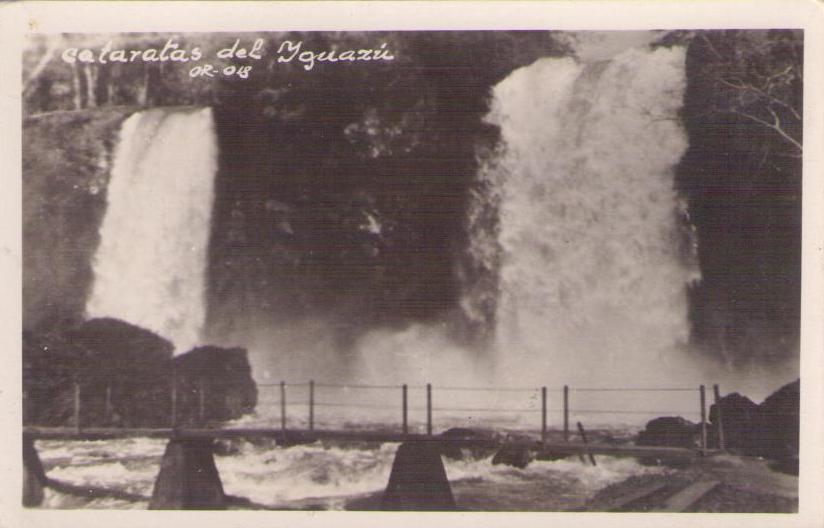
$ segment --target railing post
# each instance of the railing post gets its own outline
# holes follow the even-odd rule
[[[408,434],[408,388],[407,384],[402,384],[402,420],[403,434],[406,435]]]
[[[309,429],[310,431],[314,430],[314,392],[315,386],[313,380],[310,380],[309,385]]]
[[[569,387],[566,385],[564,385],[563,390],[563,404],[564,426],[564,438],[565,442],[569,442]]]
[[[716,409],[718,449],[725,450],[725,439],[722,414],[722,407],[720,401],[721,400],[720,393],[720,389],[718,384],[714,384],[713,388],[714,390],[714,401]]]
[[[202,426],[205,421],[205,383],[204,378],[200,377],[198,381],[198,416],[199,422]]]
[[[177,384],[176,379],[173,374],[171,385],[171,417],[170,421],[171,423],[171,427],[174,428],[177,426]]]
[[[427,409],[427,435],[432,435],[432,388],[431,384],[427,383],[426,387]]]
[[[701,427],[701,446],[702,451],[707,449],[707,434],[706,411],[706,390],[705,385],[701,384],[699,389],[700,395],[700,405]]]
[[[104,419],[107,425],[111,422],[112,410],[112,391],[111,384],[107,383],[105,393],[105,398]]]
[[[542,414],[541,442],[544,443],[546,442],[547,434],[547,389],[545,386],[541,388]]]
[[[285,440],[286,422],[286,385],[284,381],[280,381],[280,396],[281,418],[281,430],[283,434]]]
[[[74,410],[73,414],[75,427],[76,432],[79,433],[81,429],[81,425],[80,421],[81,417],[81,389],[79,381],[75,380],[73,388],[74,389],[73,394]]]

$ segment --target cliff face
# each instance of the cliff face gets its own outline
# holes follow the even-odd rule
[[[727,31],[702,32],[689,45],[686,64],[688,80],[682,119],[689,135],[690,148],[679,165],[678,186],[688,199],[689,220],[696,230],[702,281],[692,290],[693,341],[732,364],[759,363],[779,363],[797,353],[800,328],[801,239],[803,39],[800,31]]]
[[[111,164],[111,154],[121,124],[131,111],[120,108],[108,108],[96,110],[47,114],[25,119],[23,123],[23,327],[27,330],[38,330],[82,320],[92,279],[92,259],[99,240],[98,230],[106,205],[106,192]]]

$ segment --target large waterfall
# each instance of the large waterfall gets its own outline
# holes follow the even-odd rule
[[[565,383],[602,386],[631,384],[653,371],[652,382],[665,371],[678,369],[689,333],[687,286],[697,276],[687,223],[674,186],[674,168],[688,145],[677,116],[685,86],[684,49],[631,48],[608,60],[578,61],[571,58],[545,59],[516,71],[496,87],[488,121],[500,127],[502,142],[500,153],[481,174],[499,209],[495,237],[477,236],[475,244],[487,245],[494,241],[498,252],[475,247],[474,255],[497,255],[498,297],[495,309],[496,371],[505,381]]]
[[[208,247],[217,163],[217,148],[211,109],[158,109],[135,113],[124,122],[116,150],[107,197],[108,205],[100,230],[100,244],[95,257],[93,291],[87,303],[87,317],[115,317],[151,330],[172,341],[178,351],[185,351],[199,341],[206,314],[205,297]]]

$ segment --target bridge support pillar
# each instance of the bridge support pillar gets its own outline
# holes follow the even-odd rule
[[[44,498],[44,488],[47,483],[47,478],[38,454],[34,446],[34,441],[29,435],[23,435],[23,443],[22,447],[23,457],[23,487],[22,502],[24,507],[31,507],[41,505]]]
[[[150,510],[173,509],[223,509],[226,502],[221,480],[214,461],[214,443],[212,439],[174,438],[169,441],[162,459],[160,471],[156,480],[149,506]]]
[[[432,442],[408,442],[400,445],[396,454],[387,487],[384,494],[381,506],[381,510],[443,511],[456,510],[456,505],[441,457],[439,446]]]

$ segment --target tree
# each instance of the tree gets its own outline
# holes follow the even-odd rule
[[[803,44],[800,32],[784,30],[758,31],[698,32],[695,38],[699,40],[698,45],[704,47],[708,55],[704,73],[711,82],[714,96],[707,107],[707,112],[731,114],[765,127],[779,136],[793,154],[800,157],[802,150],[802,126]]]

